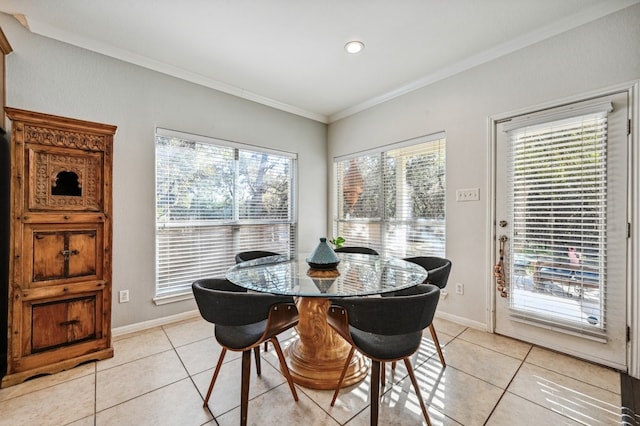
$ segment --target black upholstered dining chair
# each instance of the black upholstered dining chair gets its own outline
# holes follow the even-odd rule
[[[265,341],[271,341],[279,359],[282,373],[286,378],[295,401],[298,397],[278,339],[277,335],[298,324],[298,311],[291,297],[261,293],[238,292],[237,286],[224,279],[218,278],[210,278],[196,281],[191,285],[201,315],[206,321],[215,324],[215,337],[222,348],[204,403],[206,408],[227,350],[242,352],[241,405],[241,425],[247,425],[249,386],[251,364],[250,360],[251,352]]]
[[[352,246],[342,246],[344,247],[337,248],[334,250],[337,254],[338,252],[349,253],[356,253],[374,255],[378,255],[379,253],[375,250],[368,247]]]
[[[435,285],[441,289],[446,288],[452,265],[451,260],[442,257],[426,256],[407,257],[404,260],[420,265],[429,273],[424,283]],[[429,330],[435,345],[440,360],[443,367],[446,367],[446,363],[442,352],[434,325],[430,323]],[[385,294],[394,296],[403,294],[403,289],[397,292]]]
[[[275,252],[263,250],[253,250],[249,251],[238,252],[235,256],[235,260],[236,264],[242,262],[270,256],[278,256],[281,254]],[[255,351],[256,363],[258,370],[260,367],[260,358],[259,347],[257,347]],[[264,351],[268,351],[268,341],[264,341]]]
[[[383,298],[360,297],[333,299],[327,315],[327,322],[337,333],[352,345],[332,399],[331,405],[334,405],[355,349],[372,360],[370,425],[377,425],[378,421],[381,375],[381,366],[386,362],[403,360],[419,401],[423,415],[428,425],[431,424],[409,357],[420,347],[423,330],[431,324],[438,303],[440,290],[437,286],[429,284],[420,284],[407,290],[413,294]]]
[[[275,252],[262,250],[254,250],[250,251],[246,251],[235,254],[235,262],[238,263],[259,258],[270,256],[281,255]]]

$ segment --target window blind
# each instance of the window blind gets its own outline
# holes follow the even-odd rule
[[[444,134],[421,137],[379,150],[334,161],[336,210],[334,214],[334,234],[345,238],[347,246],[365,246],[373,248],[383,255],[404,257],[419,255],[445,256],[445,182],[446,147]]]
[[[512,287],[509,303],[512,317],[544,324],[579,334],[603,338],[606,330],[606,315],[603,297],[606,279],[607,169],[607,114],[611,105],[602,105],[587,111],[581,110],[582,115],[565,114],[556,119],[551,115],[542,120],[517,123],[509,127],[509,201],[512,226],[510,276]],[[517,291],[518,287],[531,291]]]
[[[156,297],[160,298],[177,294],[190,293],[191,284],[197,279],[224,275],[225,271],[234,264],[235,253],[250,250],[267,250],[289,255],[295,252],[296,219],[293,195],[295,171],[295,155],[259,150],[234,143],[192,135],[159,130],[156,137]]]

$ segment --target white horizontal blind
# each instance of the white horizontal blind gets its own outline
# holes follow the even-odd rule
[[[189,292],[194,280],[209,277],[221,277],[234,262],[235,253],[250,250],[267,250],[289,255],[295,251],[296,222],[293,197],[295,162],[294,156],[241,148],[238,144],[227,144],[223,141],[184,134],[158,132],[156,136],[156,293],[158,297]]]
[[[548,117],[546,122],[532,124],[510,130],[509,186],[512,230],[510,249],[511,262],[510,279],[512,289],[509,302],[512,316],[595,338],[602,338],[606,331],[606,315],[603,297],[606,279],[607,167],[607,110],[597,111],[575,117],[555,119]]]
[[[446,146],[443,134],[421,138],[388,147],[383,150],[343,159],[337,159],[334,164],[336,187],[335,193],[337,209],[334,222],[334,234],[345,238],[347,246],[365,246],[373,248],[383,255],[404,257],[422,255],[445,256],[445,160]]]

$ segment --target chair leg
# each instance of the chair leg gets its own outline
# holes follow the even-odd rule
[[[371,375],[371,397],[370,422],[371,426],[377,426],[378,422],[379,409],[380,387],[380,368],[381,366],[379,361],[372,360]]]
[[[241,390],[241,426],[247,426],[248,408],[249,384],[250,377],[251,361],[251,350],[245,350],[242,355],[242,367]]]
[[[261,347],[258,346],[254,347],[254,352],[256,368],[257,375],[258,377],[261,376],[261,363],[260,348]]]
[[[203,407],[205,407],[206,408],[216,380],[222,365],[227,349],[223,347],[217,363],[209,388],[204,401]]]
[[[386,385],[386,370],[385,363],[383,362],[381,362],[381,386],[383,389]]]
[[[355,348],[356,347],[352,346],[348,355],[342,371],[338,382],[330,405],[334,406],[336,400],[340,389],[349,366],[349,364],[354,354]]]
[[[442,350],[440,346],[438,338],[434,327],[431,323],[428,328],[430,332],[439,356],[443,368],[446,367],[446,364]]]
[[[404,362],[410,377],[412,384],[414,388],[421,407],[422,412],[428,426],[431,426],[431,422],[421,394],[420,389],[418,384],[410,361],[408,358],[404,358]]]
[[[276,351],[280,364],[282,372],[285,377],[286,378],[295,401],[298,401],[298,396],[289,370],[285,360],[283,352],[279,343],[275,336],[270,339]]]

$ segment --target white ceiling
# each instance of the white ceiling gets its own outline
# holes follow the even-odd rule
[[[0,11],[15,16],[32,32],[91,50],[322,122],[331,122],[482,63],[632,5],[639,0],[274,0],[0,0]],[[361,39],[367,47],[359,55],[348,55],[342,47],[351,39]]]

